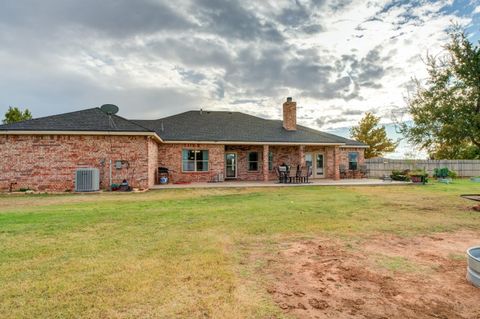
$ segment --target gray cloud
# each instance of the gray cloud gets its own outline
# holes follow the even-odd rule
[[[200,15],[201,27],[209,31],[230,39],[238,39],[248,41],[258,40],[278,42],[284,39],[282,35],[271,22],[266,21],[262,21],[256,16],[254,11],[245,9],[241,2],[229,0],[196,0],[194,3],[195,8]]]
[[[256,99],[237,99],[239,100],[235,100],[230,103],[234,105],[239,104],[253,104],[261,102],[262,101],[260,101]]]
[[[187,81],[197,84],[199,84],[202,80],[206,79],[206,76],[204,74],[190,70],[186,70],[182,68],[178,67],[176,69],[179,74]]]
[[[191,28],[195,26],[164,3],[145,0],[141,0],[133,2],[128,0],[84,0],[80,1],[72,0],[55,1],[51,0],[37,1],[33,0],[27,1],[6,0],[0,11],[0,24],[9,25],[14,25],[18,28],[28,29],[33,33],[43,33],[44,37],[52,33],[61,32],[67,29],[84,29],[110,37],[122,37],[136,35],[147,34],[164,30],[178,30]]]
[[[286,26],[296,27],[305,23],[309,20],[311,11],[307,7],[303,5],[297,0],[291,7],[284,8],[281,13],[277,18],[277,21]]]
[[[306,25],[302,26],[301,30],[306,33],[311,35],[314,34],[318,33],[323,32],[327,29],[326,28],[320,24],[308,24],[310,25]]]
[[[369,51],[366,56],[359,59],[357,55],[343,55],[336,65],[338,69],[350,69],[349,74],[355,83],[362,87],[377,88],[382,88],[381,80],[386,75],[388,71],[393,71],[392,67],[385,67],[386,63],[390,61],[390,55],[382,56],[382,48],[376,47]]]
[[[320,117],[319,117],[315,120],[315,124],[320,128],[327,126],[331,124],[335,124],[344,122],[348,119],[347,118],[339,116],[334,117],[322,116]]]
[[[197,38],[198,37],[181,37],[171,38],[171,37],[159,40],[154,40],[147,43],[145,47],[141,47],[134,49],[138,53],[146,52],[152,54],[156,58],[161,58],[193,67],[218,67],[225,68],[232,64],[234,57],[229,51],[226,45],[217,40]]]
[[[324,32],[326,28],[313,19],[315,11],[318,10],[325,5],[325,1],[314,1],[303,3],[298,0],[291,2],[289,6],[285,7],[275,18],[276,21],[284,27],[291,29],[295,29],[297,32],[301,32],[312,35],[317,33]]]
[[[354,116],[361,115],[365,112],[363,110],[357,109],[346,109],[341,112],[342,115],[349,116]]]
[[[10,76],[0,76],[0,85],[4,91],[8,93],[8,98],[5,94],[0,96],[0,104],[6,108],[9,105],[28,107],[36,117],[51,114],[62,113],[78,109],[96,107],[107,102],[121,106],[120,115],[132,117],[158,117],[162,115],[175,113],[198,107],[203,100],[198,98],[198,92],[193,89],[187,91],[174,88],[151,88],[139,87],[119,88],[108,84],[102,85],[88,77],[69,73],[65,71],[57,70],[53,73],[51,69],[47,66],[50,72],[47,80],[43,76],[47,71],[37,74],[15,74],[12,69],[7,69],[0,63],[2,70],[7,71],[12,71]],[[25,88],[28,88],[28,94],[25,94]]]
[[[236,1],[230,0],[181,0],[174,2],[163,0],[93,0],[33,1],[4,0],[0,4],[0,83],[3,93],[0,97],[0,113],[11,105],[31,108],[35,117],[109,103],[119,104],[122,114],[135,117],[154,117],[171,114],[193,108],[208,107],[243,110],[270,118],[280,116],[279,103],[285,96],[293,94],[301,106],[303,99],[319,106],[303,119],[323,125],[332,125],[361,114],[360,107],[345,108],[345,102],[359,106],[363,100],[373,98],[364,92],[385,90],[384,79],[393,73],[404,76],[406,71],[391,68],[392,60],[399,53],[389,48],[402,44],[410,45],[400,22],[410,17],[401,17],[392,39],[386,38],[381,45],[369,45],[367,53],[352,46],[348,54],[340,55],[333,44],[324,40],[333,29],[332,22],[341,20],[336,15],[356,4],[349,0]],[[401,7],[408,13],[413,11],[400,2],[394,2],[369,19],[360,19],[345,38],[354,40],[366,34],[370,22],[379,23],[389,17],[391,9]],[[337,101],[341,112],[340,116],[317,116]]]

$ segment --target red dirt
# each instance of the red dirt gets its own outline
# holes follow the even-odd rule
[[[350,248],[346,248],[345,244],[328,239],[300,242],[281,252],[270,262],[267,270],[272,277],[272,286],[267,289],[278,305],[287,313],[300,318],[480,318],[480,289],[475,288],[466,281],[466,264],[465,251],[468,247],[480,244],[480,233],[467,231],[410,238],[402,238],[391,235],[372,238],[362,243],[351,243]],[[405,260],[409,267],[395,271],[382,267],[378,260],[399,260]]]

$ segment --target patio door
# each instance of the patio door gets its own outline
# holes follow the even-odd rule
[[[305,153],[305,165],[307,168],[310,167],[312,168],[312,172],[313,170],[313,154],[311,153]]]
[[[325,176],[324,154],[322,153],[305,153],[305,165],[312,168],[312,177],[315,178],[324,178]]]
[[[237,176],[237,154],[233,152],[229,152],[225,153],[225,170],[226,170],[225,174],[226,178],[236,178]]]
[[[318,178],[323,178],[325,177],[324,170],[324,154],[322,153],[316,153],[316,161],[315,165],[314,176]]]

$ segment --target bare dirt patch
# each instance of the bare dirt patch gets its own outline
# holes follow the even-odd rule
[[[465,251],[468,247],[480,244],[480,232],[445,233],[411,238],[401,238],[393,235],[379,236],[353,243],[348,243],[326,239],[311,240],[292,244],[269,261],[268,272],[272,280],[271,286],[267,289],[277,303],[285,312],[300,318],[480,318],[480,290],[470,285],[465,278],[466,266]]]

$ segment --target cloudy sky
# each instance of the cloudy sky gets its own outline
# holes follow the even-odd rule
[[[232,110],[246,112],[268,118],[280,118],[281,104],[286,96],[293,96],[299,106],[299,122],[312,127],[346,133],[346,128],[356,123],[365,111],[374,111],[386,123],[391,122],[391,111],[402,108],[413,76],[421,78],[425,76],[422,58],[426,53],[441,54],[446,38],[444,30],[454,21],[466,27],[473,41],[478,41],[480,28],[480,0],[397,1],[333,0],[273,0],[269,1],[187,0],[183,1],[145,0],[41,0],[1,0],[0,8],[0,115],[10,106],[28,107],[36,117],[114,103],[121,107],[120,115],[131,118],[158,118],[191,109]]]

